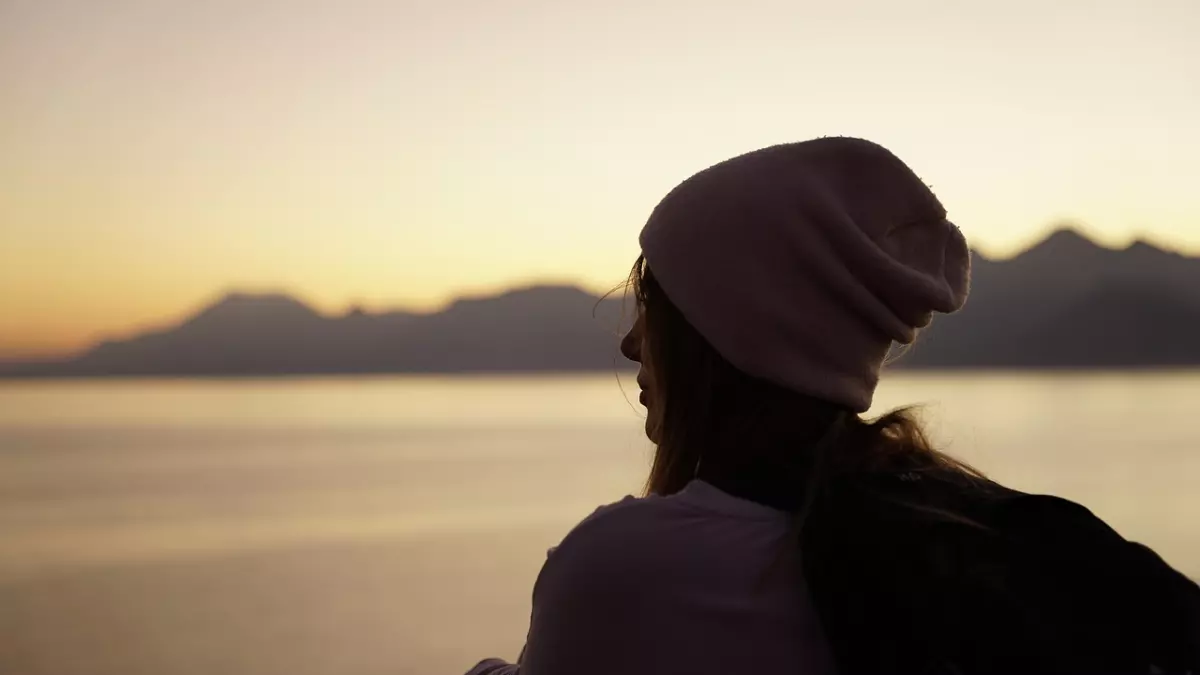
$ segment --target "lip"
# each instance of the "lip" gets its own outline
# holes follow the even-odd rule
[[[639,395],[639,401],[643,406],[647,405],[647,395],[646,390],[642,389]]]

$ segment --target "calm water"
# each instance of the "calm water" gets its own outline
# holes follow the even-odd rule
[[[459,673],[483,655],[515,657],[526,627],[531,586],[548,546],[597,505],[638,490],[649,461],[638,408],[627,403],[614,376],[531,378],[432,378],[14,383],[0,384],[0,673],[18,675],[346,675]],[[1083,502],[1128,536],[1146,542],[1194,578],[1200,572],[1200,443],[1195,407],[1200,400],[1200,373],[1177,375],[1013,376],[895,376],[881,389],[877,407],[923,402],[936,436],[952,451],[1015,488],[1053,492]]]

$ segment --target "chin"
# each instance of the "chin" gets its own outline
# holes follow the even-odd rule
[[[657,425],[655,425],[648,419],[644,428],[646,437],[653,443],[656,444],[660,441]]]

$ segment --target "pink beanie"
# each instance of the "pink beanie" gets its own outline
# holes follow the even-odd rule
[[[640,236],[643,253],[660,286],[693,326],[731,364],[746,373],[862,413],[870,407],[880,371],[892,343],[910,344],[935,312],[950,313],[964,305],[969,287],[969,252],[963,237],[933,193],[900,159],[882,147],[861,139],[833,137],[765,148],[720,163],[693,176],[672,190],[655,208]]]

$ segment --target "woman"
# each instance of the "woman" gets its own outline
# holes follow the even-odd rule
[[[632,274],[639,314],[621,349],[637,363],[648,437],[657,445],[646,495],[603,507],[576,527],[549,556],[535,586],[530,633],[518,666],[487,660],[471,671],[477,675],[796,673],[1200,673],[1200,589],[1143,547],[1127,542],[1080,506],[1059,499],[1017,494],[930,447],[914,418],[904,411],[864,421],[882,367],[893,344],[909,345],[934,314],[954,312],[965,303],[969,284],[969,249],[935,196],[903,162],[877,145],[858,139],[826,138],[760,150],[717,164],[682,183],[656,207],[641,235],[642,256]]]

